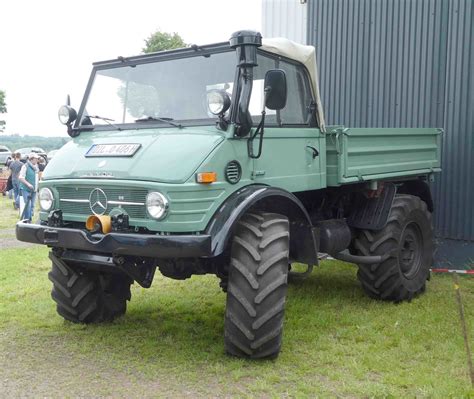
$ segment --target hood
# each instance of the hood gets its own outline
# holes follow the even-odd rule
[[[224,135],[214,127],[183,128],[172,128],[111,131],[81,132],[81,135],[62,147],[47,166],[43,176],[44,180],[67,178],[99,178],[152,181],[170,183],[182,183],[189,179],[203,161],[224,139]],[[93,145],[135,144],[140,146],[132,156],[85,156]]]

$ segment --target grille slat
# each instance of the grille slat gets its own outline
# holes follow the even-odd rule
[[[90,193],[97,187],[89,186],[74,187],[68,186],[57,186],[60,202],[60,209],[65,213],[83,215],[89,215],[92,213],[88,202],[77,202],[61,201],[61,199],[78,200],[89,200]],[[107,196],[108,201],[135,202],[145,204],[148,191],[144,189],[134,188],[125,190],[117,187],[100,187]],[[146,218],[146,210],[144,205],[119,205],[123,210],[128,214],[130,218],[142,219]],[[113,208],[120,207],[118,205],[113,205],[109,203],[105,213],[108,214]]]

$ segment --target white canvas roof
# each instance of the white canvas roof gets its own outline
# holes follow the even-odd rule
[[[320,95],[318,80],[317,64],[316,61],[315,48],[312,46],[303,45],[284,38],[273,38],[265,39],[262,40],[262,45],[260,48],[265,51],[280,55],[292,59],[301,63],[305,66],[309,73],[314,97],[316,102],[317,109],[316,111],[318,123],[323,132],[325,129],[324,115]]]

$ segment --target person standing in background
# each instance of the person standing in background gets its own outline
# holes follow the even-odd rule
[[[42,180],[42,175],[44,170],[46,166],[46,162],[44,158],[40,156],[38,160],[38,164],[37,164],[39,172],[39,180]]]
[[[14,200],[13,204],[15,209],[19,209],[19,204],[20,186],[19,177],[20,171],[24,164],[20,160],[22,155],[18,152],[14,154],[14,158],[12,162],[10,162],[9,167],[11,171],[12,185],[13,186]]]
[[[12,199],[13,191],[12,179],[12,175],[11,172],[7,180],[7,184],[4,192],[3,193],[4,197],[7,194],[9,199]],[[6,162],[5,164],[8,169],[9,167],[9,166],[13,160],[14,159],[9,158]]]
[[[36,192],[38,187],[38,169],[37,165],[38,159],[38,155],[33,152],[29,154],[27,162],[23,165],[20,171],[19,177],[21,196],[24,198],[25,206],[20,219],[27,220],[31,222],[34,212],[34,208],[36,196]]]

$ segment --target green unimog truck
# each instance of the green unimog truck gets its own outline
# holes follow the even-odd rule
[[[409,300],[424,291],[433,257],[432,200],[428,183],[440,169],[441,129],[351,128],[325,125],[319,92],[314,48],[282,39],[263,40],[257,32],[240,31],[233,34],[229,42],[198,46],[95,63],[81,106],[77,112],[69,105],[60,108],[59,117],[73,138],[51,161],[44,173],[39,192],[39,224],[17,223],[17,239],[50,246],[52,297],[62,318],[79,323],[104,323],[124,314],[133,281],[150,288],[156,268],[165,276],[183,280],[195,274],[216,274],[227,297],[224,324],[225,352],[239,357],[275,358],[281,349],[286,292],[292,262],[308,265],[308,274],[324,253],[358,265],[358,277],[365,292],[372,298],[397,302]]]

